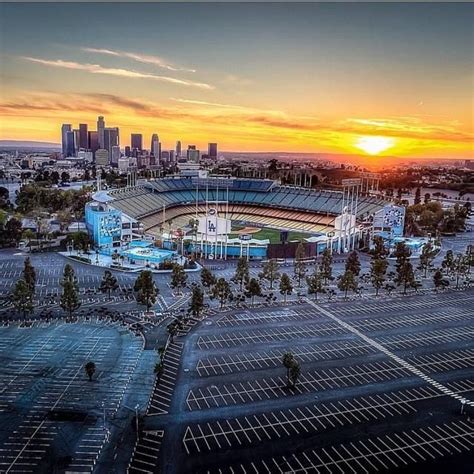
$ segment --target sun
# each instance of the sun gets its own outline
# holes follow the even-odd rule
[[[371,155],[377,155],[382,152],[394,146],[394,139],[381,136],[360,136],[355,145],[358,148]]]

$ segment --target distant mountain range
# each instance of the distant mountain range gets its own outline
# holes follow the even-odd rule
[[[31,141],[11,140],[0,140],[0,148],[26,149],[50,149],[58,150],[62,147],[60,144],[51,142]]]

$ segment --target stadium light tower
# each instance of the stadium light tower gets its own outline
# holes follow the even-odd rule
[[[341,215],[336,219],[338,230],[338,254],[342,251],[351,250],[355,250],[356,240],[357,217],[359,196],[362,181],[359,177],[355,179],[348,179],[342,180],[343,192],[341,211]]]
[[[368,195],[372,193],[378,193],[379,190],[380,176],[378,173],[373,173],[367,172],[361,174],[361,181],[362,179],[361,188],[361,193]]]

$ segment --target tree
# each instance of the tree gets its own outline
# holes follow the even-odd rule
[[[64,268],[63,279],[61,283],[63,288],[63,292],[60,298],[60,306],[63,310],[67,311],[70,317],[72,317],[72,313],[80,307],[81,303],[79,299],[79,292],[78,288],[77,279],[75,276],[74,270],[70,264],[66,264]]]
[[[36,275],[35,269],[31,263],[31,261],[29,257],[25,258],[24,267],[22,274],[22,277],[27,284],[30,289],[32,295],[34,295],[35,291]]]
[[[11,204],[9,200],[9,190],[6,188],[2,186],[1,188],[0,186],[0,208],[3,209],[9,209]]]
[[[225,303],[230,299],[231,299],[232,295],[231,289],[229,283],[223,278],[219,278],[216,283],[213,287],[211,293],[211,298],[215,298],[219,300],[220,304],[220,309],[222,309]]]
[[[102,293],[107,293],[108,295],[109,300],[111,296],[111,292],[116,290],[119,286],[116,277],[114,276],[110,270],[105,270],[101,283],[100,287],[99,288]]]
[[[465,255],[461,254],[457,254],[454,260],[453,268],[453,272],[456,278],[456,282],[455,289],[459,288],[459,281],[462,276],[467,276],[469,267],[468,263],[468,259]]]
[[[259,274],[259,278],[269,281],[270,285],[270,290],[272,290],[274,281],[280,277],[279,271],[278,273],[279,267],[278,263],[275,259],[267,260],[263,266],[262,272]]]
[[[172,343],[174,340],[174,338],[178,333],[181,328],[182,330],[184,326],[181,320],[177,319],[174,320],[174,321],[167,325],[167,330],[170,336]]]
[[[200,286],[194,284],[192,287],[192,293],[188,311],[191,314],[196,318],[199,318],[202,311],[204,307],[204,294]]]
[[[279,287],[280,291],[280,292],[284,297],[284,301],[286,304],[287,296],[291,294],[293,290],[293,285],[292,287],[291,281],[289,277],[285,272],[281,275]]]
[[[324,287],[324,280],[321,272],[319,272],[316,265],[315,272],[311,276],[306,279],[308,287],[308,294],[314,294],[316,302],[319,293],[324,293],[327,291]]]
[[[388,265],[388,261],[382,258],[378,258],[376,259],[372,259],[371,264],[371,268],[370,277],[372,284],[376,291],[376,298],[378,295],[379,291],[383,286],[386,279],[386,273]]]
[[[361,266],[359,259],[358,253],[354,249],[349,255],[346,261],[345,269],[346,271],[350,270],[353,274],[354,276],[358,276],[360,272]]]
[[[295,361],[295,360],[294,356],[292,352],[287,352],[283,354],[282,359],[282,363],[285,368],[286,368],[287,372],[287,382],[289,385],[290,375],[290,370]]]
[[[414,204],[416,205],[421,203],[421,189],[418,187],[416,190],[414,200]]]
[[[72,243],[75,249],[82,250],[83,252],[87,251],[90,247],[92,242],[87,232],[77,231],[70,234],[67,239],[67,243]]]
[[[324,283],[327,285],[328,280],[332,280],[333,279],[332,274],[332,263],[333,259],[330,251],[327,247],[323,252],[322,254],[321,267],[321,273],[324,279]]]
[[[474,266],[474,245],[471,245],[471,244],[466,247],[465,254],[468,268],[467,271],[469,275],[471,272],[471,267]]]
[[[305,275],[307,270],[306,268],[306,264],[304,260],[305,256],[305,249],[304,244],[300,241],[295,252],[294,271],[295,276],[297,280],[297,286],[299,287],[301,286],[301,282]]]
[[[394,254],[396,258],[396,273],[395,282],[398,286],[403,285],[403,294],[406,294],[407,288],[410,287],[416,287],[415,277],[412,265],[410,261],[411,252],[407,245],[403,242],[396,243],[396,248]]]
[[[448,250],[446,253],[441,265],[446,274],[449,275],[453,273],[454,271],[455,263],[454,254],[452,250]]]
[[[282,361],[283,366],[287,369],[287,386],[294,388],[299,377],[301,372],[301,368],[299,362],[295,359],[293,354],[291,352],[287,352],[283,354]]]
[[[70,264],[66,264],[63,271],[63,280],[70,280],[77,283],[77,278],[76,280],[75,273],[73,268]]]
[[[28,245],[31,253],[32,249],[32,245],[35,234],[31,229],[25,229],[25,230],[22,235],[23,238],[28,241]]]
[[[26,319],[27,314],[32,313],[34,308],[33,303],[32,296],[32,292],[30,287],[27,282],[23,279],[19,279],[16,284],[11,296],[11,301],[13,305],[18,312],[22,314],[23,318]]]
[[[374,236],[372,242],[373,240],[373,247],[371,251],[370,252],[372,256],[373,259],[383,259],[387,257],[389,252],[388,250],[385,246],[384,239],[380,236]]]
[[[428,270],[431,266],[436,254],[435,253],[434,247],[431,241],[428,241],[423,247],[419,257],[420,263],[418,268],[423,271],[424,277],[426,277]]]
[[[151,271],[147,270],[141,271],[134,284],[134,290],[136,293],[136,298],[137,302],[146,306],[146,310],[149,311],[152,305],[156,302],[157,296],[159,292],[153,280],[153,276]]]
[[[216,282],[216,278],[208,268],[204,267],[202,267],[201,274],[200,273],[201,279],[201,283],[205,288],[210,289]]]
[[[449,281],[445,279],[440,269],[437,269],[433,275],[433,281],[436,291],[443,288],[447,287],[449,285]]]
[[[170,287],[174,289],[177,289],[178,295],[181,295],[181,289],[186,286],[187,276],[183,266],[176,263],[172,267]]]
[[[247,283],[245,287],[245,295],[247,298],[251,298],[251,303],[253,307],[254,301],[254,299],[257,295],[258,297],[262,296],[262,293],[260,284],[257,279],[253,278],[251,278]]]
[[[289,378],[291,385],[293,389],[296,385],[297,381],[299,378],[301,371],[301,367],[299,363],[296,360],[290,369]]]
[[[241,256],[238,260],[236,270],[233,279],[235,282],[239,283],[240,291],[242,291],[242,289],[244,282],[246,283],[249,279],[249,271],[248,262],[246,258]]]
[[[347,298],[347,294],[348,290],[356,292],[358,286],[356,278],[354,274],[351,270],[346,270],[344,274],[340,275],[338,278],[338,282],[337,287],[338,285],[339,290],[344,291],[344,298]]]
[[[96,366],[94,362],[90,361],[85,364],[84,369],[86,373],[86,374],[89,378],[89,381],[92,381],[92,378],[96,370]]]

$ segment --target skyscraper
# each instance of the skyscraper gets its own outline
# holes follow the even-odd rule
[[[110,164],[117,166],[118,166],[119,158],[120,160],[121,154],[120,147],[116,145],[114,145],[113,147],[112,145],[112,150],[110,156]]]
[[[74,152],[74,156],[77,156],[78,150],[79,152],[79,144],[80,138],[79,133],[79,129],[73,129],[74,135],[74,145],[75,149]]]
[[[111,157],[112,153],[112,147],[115,146],[119,146],[119,128],[117,127],[112,127],[110,128],[105,128],[104,131],[104,144],[103,148],[107,150],[108,152],[109,157]]]
[[[88,125],[86,124],[79,124],[79,148],[82,149],[88,149]]]
[[[217,143],[209,143],[208,146],[208,155],[209,159],[213,159],[216,160],[217,158]]]
[[[188,146],[187,155],[187,161],[191,162],[198,163],[200,159],[200,151],[196,149],[196,146],[194,145],[190,145]]]
[[[103,115],[98,117],[97,126],[99,148],[104,148],[105,142],[104,132],[105,128],[105,123]]]
[[[75,135],[74,131],[70,130],[66,132],[66,146],[65,157],[74,156],[75,154]]]
[[[88,149],[89,149],[94,153],[99,149],[98,134],[99,133],[95,131],[91,131],[89,132],[88,133]]]
[[[159,142],[159,138],[158,134],[153,134],[152,137],[151,142],[151,146],[150,150],[155,159],[155,164],[159,164],[159,163],[161,159],[161,143]]]
[[[67,155],[67,132],[70,132],[72,128],[71,124],[63,124],[61,129],[62,147],[62,153],[65,158]]]
[[[181,153],[182,149],[181,145],[181,141],[177,141],[176,144],[176,160],[179,160],[181,157]]]
[[[131,147],[132,149],[136,149],[140,151],[143,149],[143,139],[142,134],[131,133]]]
[[[158,134],[154,133],[156,134],[152,134],[150,146],[150,152],[153,153],[153,149],[154,143],[155,141],[159,142],[159,138]]]

